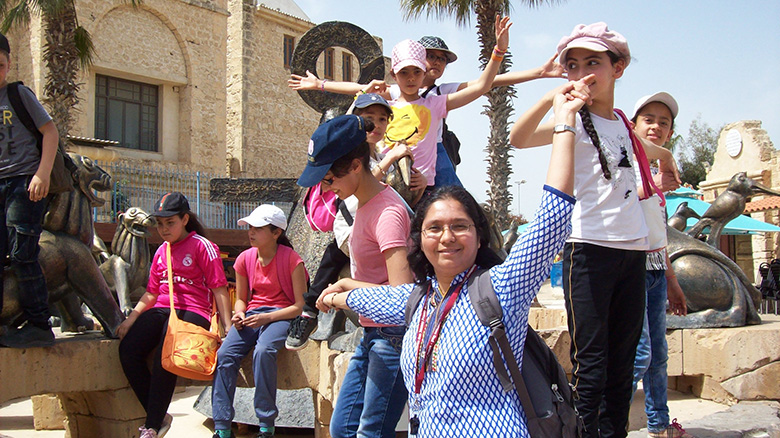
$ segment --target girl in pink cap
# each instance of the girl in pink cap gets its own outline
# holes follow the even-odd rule
[[[558,46],[559,60],[566,70],[569,79],[575,81],[590,75],[595,79],[589,87],[590,101],[579,111],[574,125],[556,124],[552,121],[539,125],[552,103],[554,92],[549,93],[517,120],[510,133],[510,143],[519,148],[533,147],[550,143],[554,135],[570,132],[575,136],[575,159],[574,194],[577,199],[572,218],[572,232],[563,250],[564,295],[571,338],[572,383],[579,394],[577,407],[585,423],[587,437],[625,437],[632,390],[633,362],[642,327],[645,298],[645,251],[649,249],[648,231],[639,199],[632,146],[628,128],[614,107],[614,83],[622,76],[631,59],[628,43],[622,35],[609,29],[604,22],[575,26],[571,34],[562,38]],[[644,146],[647,157],[660,159],[661,170],[676,176],[676,167],[669,151],[648,143]]]

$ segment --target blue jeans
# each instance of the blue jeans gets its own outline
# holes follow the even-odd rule
[[[642,335],[638,346],[635,361],[633,388],[635,392],[639,381],[642,378],[645,396],[645,409],[647,417],[647,427],[650,432],[657,432],[665,430],[669,425],[669,412],[667,404],[667,372],[668,350],[666,338],[666,319],[667,285],[664,270],[647,271],[646,278],[646,296],[647,302]]]
[[[455,169],[444,147],[443,143],[437,143],[437,151],[436,172],[435,179],[433,183],[434,187],[449,186],[463,186],[457,175]],[[431,185],[430,180],[427,184]]]
[[[331,420],[330,433],[333,438],[356,437],[374,437],[395,438],[395,427],[401,416],[408,397],[400,368],[400,352],[405,327],[395,326],[393,327],[366,327],[362,339],[351,359],[341,387]]]
[[[217,354],[217,366],[213,382],[212,401],[212,415],[216,429],[230,429],[234,414],[233,401],[235,393],[238,373],[241,361],[254,346],[253,361],[253,371],[255,387],[254,406],[260,427],[273,427],[275,418],[279,415],[276,405],[277,377],[277,352],[284,347],[290,320],[274,321],[259,328],[245,327],[239,330],[232,326]],[[246,316],[278,310],[269,306],[247,311]]]
[[[42,221],[47,203],[45,199],[37,202],[30,201],[27,190],[32,176],[17,176],[0,179],[0,231],[0,273],[9,261],[17,276],[20,305],[23,319],[39,327],[48,329],[50,314],[48,304],[48,294],[42,270],[38,260],[39,250],[38,242],[42,231]],[[2,281],[0,281],[0,311],[2,307],[3,296]]]

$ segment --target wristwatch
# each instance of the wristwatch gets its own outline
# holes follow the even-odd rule
[[[553,132],[554,134],[558,133],[562,133],[567,131],[575,134],[576,136],[576,131],[574,127],[564,124],[556,124],[554,127]]]

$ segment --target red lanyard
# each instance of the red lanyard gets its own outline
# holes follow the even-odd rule
[[[418,344],[417,353],[415,385],[414,389],[415,393],[419,393],[427,369],[429,369],[433,354],[434,349],[447,316],[457,300],[462,288],[476,268],[474,264],[468,271],[456,288],[443,297],[444,303],[440,303],[432,314],[430,318],[428,316],[428,304],[432,293],[430,283],[426,293],[421,316],[417,331],[416,342]]]

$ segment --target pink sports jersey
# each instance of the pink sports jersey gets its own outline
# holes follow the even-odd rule
[[[171,245],[171,251],[174,291],[174,308],[178,310],[186,310],[191,311],[210,319],[211,313],[212,295],[210,290],[228,285],[217,245],[192,231],[186,238]],[[158,298],[153,308],[169,308],[168,277],[166,259],[166,246],[170,243],[164,242],[156,251],[152,261],[147,289],[150,293],[157,294]]]

